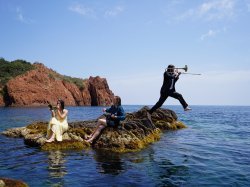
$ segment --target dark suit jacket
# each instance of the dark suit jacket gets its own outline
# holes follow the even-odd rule
[[[166,71],[165,70],[163,84],[161,88],[161,95],[162,93],[175,92],[175,84],[179,78],[179,74],[176,74],[170,73]]]

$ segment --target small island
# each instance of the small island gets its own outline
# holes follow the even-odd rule
[[[84,137],[92,132],[96,126],[97,119],[95,120],[73,122],[69,123],[69,129],[63,136],[63,142],[58,142],[46,143],[47,122],[35,122],[24,127],[8,129],[1,134],[11,137],[23,138],[25,144],[34,147],[39,147],[43,150],[55,150],[76,149],[80,150],[92,148],[95,149],[107,150],[120,153],[138,151],[144,148],[149,144],[159,140],[162,133],[168,130],[178,130],[186,127],[178,118],[174,111],[167,109],[160,108],[150,116],[147,112],[149,108],[146,106],[135,112],[126,114],[126,118],[119,127],[115,128],[110,127],[106,127],[101,134],[92,145],[85,141]]]

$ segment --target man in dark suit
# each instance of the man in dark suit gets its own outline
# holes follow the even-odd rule
[[[168,70],[164,72],[164,79],[163,84],[161,88],[160,94],[161,94],[159,99],[157,103],[149,110],[149,113],[152,114],[156,109],[160,108],[165,101],[169,96],[179,100],[183,107],[185,111],[191,110],[191,109],[185,101],[183,97],[180,93],[176,92],[175,88],[175,84],[179,78],[181,72],[178,72],[174,65],[170,64],[167,69]]]

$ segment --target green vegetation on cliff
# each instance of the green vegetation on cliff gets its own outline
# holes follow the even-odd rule
[[[6,86],[5,86],[9,80],[17,76],[25,73],[30,70],[35,69],[35,68],[32,64],[28,62],[23,60],[7,61],[3,58],[0,58],[0,94],[6,97]]]
[[[9,80],[17,76],[25,73],[26,72],[35,68],[32,64],[26,61],[22,60],[17,60],[9,62],[2,58],[0,58],[0,87],[4,86]]]
[[[86,79],[77,78],[69,76],[63,75],[61,75],[55,72],[51,72],[48,76],[53,79],[57,80],[61,80],[67,82],[75,84],[81,91],[85,88],[84,81],[85,83]]]
[[[82,91],[85,87],[84,83],[84,79],[77,78],[68,76],[65,76],[64,74],[63,79],[64,81],[68,82],[73,83]]]
[[[4,87],[10,79],[14,78],[19,75],[21,75],[27,72],[36,68],[36,66],[24,60],[20,60],[8,61],[3,58],[0,58],[0,94],[4,95],[5,94]],[[62,75],[53,71],[50,72],[48,76],[53,79],[60,80],[71,83],[75,84],[80,90],[83,90],[85,85],[84,86],[85,79],[83,79]]]

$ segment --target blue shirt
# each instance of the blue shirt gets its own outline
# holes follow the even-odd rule
[[[105,110],[107,112],[111,114],[112,116],[112,114],[118,117],[117,118],[113,120],[117,123],[118,123],[123,120],[125,120],[125,115],[126,115],[122,106],[118,106],[112,105],[111,107]]]

